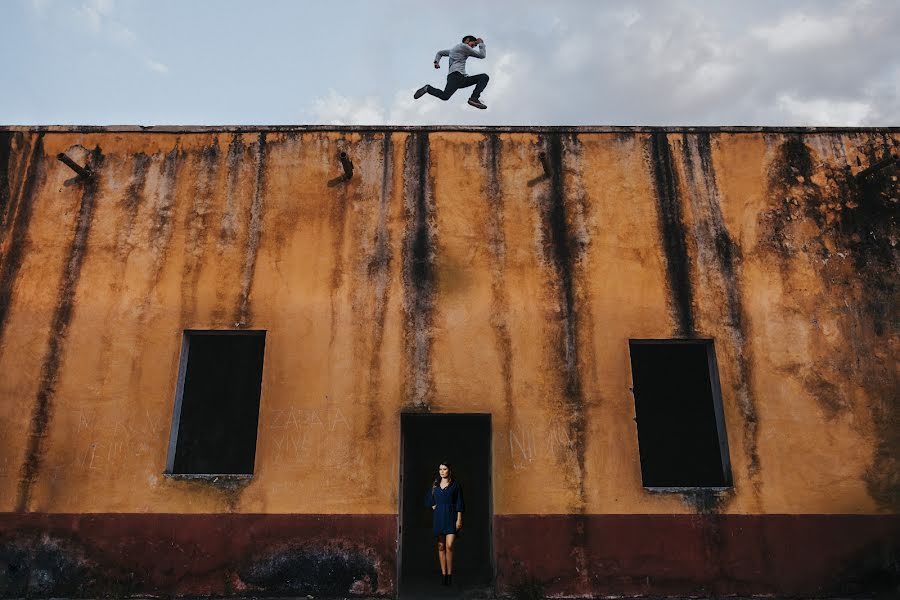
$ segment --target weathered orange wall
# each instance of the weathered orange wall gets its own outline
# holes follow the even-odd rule
[[[396,588],[400,412],[490,412],[493,425],[493,544],[498,590],[508,589],[525,572],[551,583],[547,593],[578,596],[843,592],[890,567],[900,529],[900,426],[898,422],[897,179],[900,130],[545,128],[34,128],[6,127],[0,131],[0,548],[27,576],[41,551],[55,558],[50,584],[40,589],[24,575],[0,590],[0,596],[140,594],[393,594]],[[641,485],[628,347],[632,338],[702,338],[715,340],[734,486],[725,492],[651,493]],[[255,473],[244,484],[186,480],[164,476],[183,330],[244,328],[267,330]],[[96,172],[82,181],[55,157],[62,152]],[[354,160],[354,177],[341,182],[340,151]],[[319,577],[317,569],[342,564],[342,576]]]
[[[428,131],[46,132],[10,128],[2,133],[10,155],[0,237],[7,305],[0,333],[0,511],[101,512],[396,513],[400,411],[491,412],[494,420],[494,509],[497,514],[612,513],[688,513],[697,509],[680,495],[647,493],[641,485],[628,352],[628,338],[705,337],[715,339],[735,486],[716,501],[725,513],[897,513],[898,497],[896,238],[897,166],[880,171],[882,193],[865,195],[852,176],[897,148],[900,136],[895,130],[846,132],[478,132]],[[163,477],[183,329],[267,329],[256,468],[252,482],[236,491]],[[672,254],[660,226],[660,211],[676,206],[681,214],[689,304],[672,291]],[[58,152],[98,166],[91,214],[83,215],[84,261],[73,267],[79,212],[87,188],[55,157]],[[411,277],[416,219],[425,224],[430,280],[417,284]],[[356,168],[352,181],[327,185],[341,173],[336,153],[347,150]],[[560,178],[542,178],[541,151],[561,164]],[[73,294],[70,321],[57,331],[66,299],[60,291],[68,280]],[[34,413],[43,384],[46,416]],[[666,168],[676,196],[665,199]],[[553,219],[566,219],[562,242]],[[578,363],[566,364],[566,344]]]

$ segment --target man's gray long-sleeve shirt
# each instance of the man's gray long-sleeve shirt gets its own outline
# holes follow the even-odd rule
[[[474,49],[463,43],[460,43],[448,50],[439,50],[435,57],[435,62],[439,63],[442,56],[449,56],[449,73],[458,72],[465,76],[465,62],[470,56],[482,59],[486,57],[486,49],[483,42],[478,45],[478,50]]]

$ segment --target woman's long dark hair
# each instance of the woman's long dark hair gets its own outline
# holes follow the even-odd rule
[[[453,482],[452,467],[450,463],[445,461],[439,462],[439,466],[442,465],[446,466],[448,470],[448,480],[451,484]],[[441,481],[441,477],[438,473],[433,482],[433,489],[439,486]]]

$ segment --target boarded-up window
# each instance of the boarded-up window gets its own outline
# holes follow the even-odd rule
[[[644,487],[727,487],[731,485],[730,465],[722,410],[714,348],[711,341],[631,340],[630,347],[642,479]]]
[[[174,474],[252,474],[254,466],[265,338],[265,331],[185,331],[167,472]]]

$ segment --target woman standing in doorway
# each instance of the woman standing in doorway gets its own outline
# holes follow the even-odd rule
[[[433,510],[433,532],[437,539],[438,555],[442,573],[442,585],[452,585],[453,546],[456,536],[462,527],[462,514],[464,510],[463,496],[460,484],[453,478],[450,464],[446,461],[439,464],[438,473],[426,497],[426,505]]]

